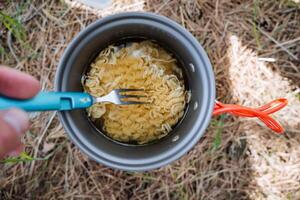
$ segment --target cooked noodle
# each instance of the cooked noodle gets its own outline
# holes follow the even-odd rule
[[[149,104],[137,105],[131,105],[97,104],[88,109],[89,115],[94,121],[101,118],[103,122],[102,127],[108,136],[116,140],[124,142],[130,142],[134,141],[141,144],[149,142],[163,137],[169,133],[174,125],[182,118],[188,96],[184,85],[182,71],[177,65],[176,60],[167,52],[156,44],[149,41],[144,41],[139,43],[132,43],[124,47],[110,46],[102,51],[92,64],[90,70],[85,79],[84,87],[85,91],[96,97],[105,95],[114,89],[123,88],[141,88],[147,90]]]

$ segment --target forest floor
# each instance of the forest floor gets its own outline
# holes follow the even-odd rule
[[[2,160],[0,166],[0,199],[188,199],[204,199],[208,200],[239,199],[300,199],[300,42],[300,1],[276,0],[123,0],[116,0],[104,10],[95,10],[84,6],[71,0],[30,0],[25,1],[8,1],[0,4],[0,63],[26,72],[38,78],[43,89],[52,90],[57,65],[67,45],[78,32],[97,19],[115,13],[131,11],[144,11],[153,12],[169,17],[190,31],[199,41],[206,51],[212,63],[216,79],[217,99],[226,103],[236,103],[255,107],[280,97],[289,99],[289,106],[273,115],[286,129],[285,134],[279,135],[271,131],[258,121],[227,116],[213,118],[205,134],[194,148],[179,160],[165,167],[145,173],[130,173],[108,168],[91,160],[71,143],[55,113],[47,112],[32,116],[32,127],[25,137],[26,151],[20,157]]]

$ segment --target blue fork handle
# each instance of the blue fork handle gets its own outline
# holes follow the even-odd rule
[[[26,111],[41,111],[56,110],[60,111],[77,109],[81,109],[89,107],[93,104],[93,98],[90,94],[81,92],[41,92],[34,97],[30,99],[23,100],[10,98],[2,96],[0,96],[0,110],[3,110],[11,108],[18,108],[22,109]]]

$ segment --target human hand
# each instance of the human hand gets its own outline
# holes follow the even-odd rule
[[[0,111],[0,159],[8,155],[14,156],[19,154],[23,149],[23,146],[21,142],[21,136],[28,130],[29,126],[29,120],[27,114],[23,111],[16,108],[12,109]],[[39,82],[31,76],[21,72],[4,66],[0,66],[0,95],[16,98],[23,99],[30,98],[36,95],[40,89]]]

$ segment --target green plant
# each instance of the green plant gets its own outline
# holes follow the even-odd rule
[[[221,134],[223,131],[224,122],[225,118],[225,115],[221,115],[219,120],[218,121],[214,121],[212,125],[215,127],[216,127],[215,136],[214,140],[213,141],[213,145],[212,149],[215,150],[216,150],[220,147],[221,143]]]
[[[262,47],[261,48],[260,38],[260,34],[258,30],[257,25],[259,9],[259,0],[252,0],[254,1],[253,4],[254,2],[253,11],[253,21],[252,32],[253,36],[255,39],[258,49],[259,51]]]
[[[20,43],[24,43],[26,37],[26,33],[24,28],[20,22],[16,19],[0,11],[0,23],[2,23],[6,29],[8,29],[12,34]]]
[[[35,160],[38,161],[48,160],[51,157],[58,151],[60,151],[66,143],[66,141],[57,146],[53,151],[44,157],[42,158],[35,158],[29,155],[25,152],[21,152],[21,154],[19,156],[6,158],[7,159],[0,160],[0,163],[4,163],[6,164],[10,163],[12,164],[22,162],[30,162]]]
[[[299,100],[300,102],[300,93],[296,94],[296,96]]]
[[[1,44],[0,42],[0,58],[5,59],[7,56],[7,54],[4,48]]]
[[[1,161],[0,162],[1,163],[14,163],[25,162],[29,162],[35,160],[44,160],[48,159],[46,157],[44,158],[34,158],[29,155],[25,152],[22,152],[19,156],[15,157],[10,157],[5,159]]]

